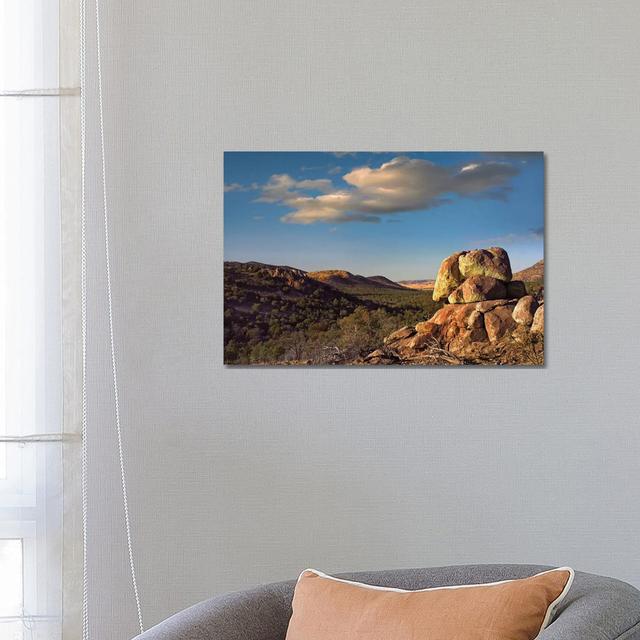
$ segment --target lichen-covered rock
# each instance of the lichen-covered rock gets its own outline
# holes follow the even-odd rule
[[[498,247],[493,247],[489,249],[484,249],[474,250],[461,254],[458,259],[458,267],[460,274],[464,279],[474,276],[485,276],[495,278],[504,282],[509,282],[512,277],[510,262],[507,252],[503,249]]]
[[[384,339],[384,344],[390,344],[397,341],[410,337],[416,333],[415,328],[408,326],[404,326],[391,334]]]
[[[504,306],[500,306],[484,314],[484,320],[486,332],[488,337],[491,342],[495,342],[504,336],[509,334],[516,328],[517,324],[512,316],[514,306],[509,305]]]
[[[534,319],[534,316],[538,307],[538,303],[534,297],[530,295],[520,298],[515,307],[512,314],[513,318],[517,323],[528,326],[532,324]]]
[[[506,298],[507,292],[504,282],[493,277],[479,275],[475,275],[468,278],[449,295],[448,300],[451,304],[469,303],[490,300],[502,299]]]
[[[527,295],[527,291],[526,286],[524,282],[519,280],[513,280],[507,283],[507,294],[509,298],[521,298]]]
[[[536,311],[534,316],[531,328],[531,333],[538,334],[544,334],[544,305],[540,305]]]
[[[436,279],[432,296],[434,301],[446,300],[450,293],[460,285],[463,280],[459,268],[459,258],[466,252],[459,252],[453,254],[442,261]]]

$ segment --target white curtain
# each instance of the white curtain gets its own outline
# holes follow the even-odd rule
[[[77,40],[78,18],[76,1],[24,0],[2,3],[0,10],[1,49],[0,68],[0,172],[0,349],[0,539],[0,639],[5,640],[59,640],[66,625],[65,639],[79,638],[77,603],[81,553],[78,521],[79,493],[77,466],[79,448],[78,395],[79,301],[74,289],[79,286],[79,256],[76,218],[79,189],[77,104]]]

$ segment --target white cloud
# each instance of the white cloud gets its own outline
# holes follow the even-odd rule
[[[477,164],[470,164],[462,168],[452,179],[452,191],[461,195],[469,195],[482,194],[486,196],[502,199],[509,190],[508,183],[511,178],[519,173],[519,169],[508,162],[489,161]]]
[[[262,187],[262,192],[257,201],[261,202],[290,204],[304,195],[296,189],[301,189],[309,191],[329,192],[334,188],[330,179],[302,180],[297,181],[287,174],[273,174],[268,183]]]
[[[399,156],[383,164],[379,168],[361,167],[343,176],[344,181],[356,188],[351,193],[351,205],[358,210],[378,214],[408,211],[430,207],[446,192],[449,178],[447,170],[443,167],[421,159],[411,159],[403,156]]]
[[[446,203],[451,195],[505,199],[509,191],[509,180],[520,171],[511,163],[490,161],[469,164],[460,168],[437,165],[427,160],[398,156],[376,168],[365,166],[354,169],[342,177],[350,188],[336,188],[329,179],[311,180],[297,180],[286,174],[274,174],[263,188],[258,201],[281,204],[293,210],[281,217],[282,222],[299,224],[357,222],[380,222],[380,216],[432,208]]]

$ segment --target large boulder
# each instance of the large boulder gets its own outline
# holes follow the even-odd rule
[[[535,313],[538,307],[538,302],[533,296],[529,295],[519,299],[513,311],[513,319],[518,323],[523,325],[530,326],[533,322]]]
[[[442,261],[436,279],[432,296],[434,301],[446,300],[450,293],[458,287],[463,281],[459,268],[459,258],[466,252],[459,252],[453,254]]]
[[[512,277],[512,273],[509,258],[507,253],[504,249],[497,247],[493,247],[488,249],[473,250],[460,255],[458,261],[458,267],[460,274],[464,279],[474,276],[485,276],[495,278],[504,282],[509,282]]]
[[[469,303],[490,300],[505,299],[507,292],[504,282],[493,277],[479,275],[475,275],[468,278],[449,295],[448,299],[449,303],[454,304]]]
[[[534,316],[531,328],[531,333],[538,334],[544,334],[544,305],[540,305],[536,311]]]
[[[443,345],[448,347],[457,339],[457,344],[462,340],[467,343],[469,340],[478,339],[482,339],[486,340],[486,335],[484,331],[484,325],[478,326],[473,326],[477,321],[474,316],[475,308],[475,303],[467,304],[447,305],[436,312],[428,323],[438,326],[437,331],[433,331],[432,335],[438,338]]]
[[[521,298],[527,295],[527,291],[526,286],[524,282],[520,280],[513,280],[507,283],[507,294],[509,298]]]
[[[484,314],[484,322],[487,335],[491,342],[495,342],[501,338],[511,333],[517,326],[512,316],[514,307],[510,305],[500,306]]]
[[[437,325],[446,325],[453,324],[462,328],[466,328],[467,319],[471,313],[475,310],[475,304],[462,304],[458,305],[446,305],[437,311],[429,321]]]

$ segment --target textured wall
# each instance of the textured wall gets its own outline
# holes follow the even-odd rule
[[[103,0],[106,131],[112,226],[114,301],[133,527],[143,608],[148,624],[211,594],[293,576],[309,565],[332,571],[475,562],[563,563],[640,583],[639,529],[640,439],[637,392],[640,296],[638,129],[638,4],[632,0],[607,3],[590,0],[529,2],[429,0],[343,2],[338,0],[220,1]],[[357,370],[231,369],[222,368],[222,151],[228,149],[544,150],[547,155],[547,365],[544,370],[376,369]],[[100,230],[92,220],[90,279],[90,418],[96,431],[92,436],[91,611],[94,640],[130,637],[137,628],[126,569],[110,398]],[[96,136],[92,129],[90,161],[96,166]]]

